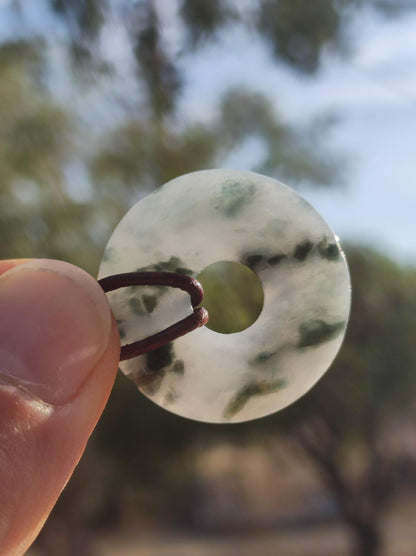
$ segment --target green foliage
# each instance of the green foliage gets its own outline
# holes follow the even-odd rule
[[[221,166],[228,156],[251,137],[262,138],[264,145],[264,155],[254,170],[295,182],[306,182],[322,186],[333,184],[335,179],[340,179],[345,166],[343,159],[338,155],[320,153],[320,133],[311,133],[310,129],[293,129],[281,122],[279,116],[275,113],[269,100],[265,96],[246,90],[232,89],[222,98],[218,115],[210,124],[189,124],[181,129],[166,122],[162,130],[159,124],[140,117],[116,129],[103,139],[99,154],[89,162],[94,180],[100,190],[106,189],[107,193],[116,192],[118,198],[127,199],[138,183],[138,177],[143,188],[150,190],[182,174],[213,166]],[[309,149],[311,144],[315,146],[314,150]]]
[[[73,146],[73,126],[68,112],[57,105],[46,89],[42,77],[44,46],[40,41],[29,42],[21,41],[0,44],[0,157],[0,204],[1,208],[0,231],[0,258],[31,257],[48,257],[68,260],[87,269],[94,269],[96,247],[90,234],[90,207],[84,203],[76,202],[68,195],[65,177],[65,168],[70,159]]]
[[[404,15],[410,10],[415,9],[415,4],[414,0],[373,0],[375,7],[382,13],[387,17],[399,17]]]
[[[182,174],[198,170],[212,165],[217,151],[220,145],[213,131],[206,127],[198,124],[189,126],[182,130],[177,130],[165,126],[161,135],[159,126],[154,124],[150,121],[139,118],[114,130],[109,136],[104,138],[102,147],[96,157],[91,160],[91,172],[97,187],[106,189],[108,193],[114,192],[118,197],[128,198],[130,192],[139,185],[144,189],[149,191]]]
[[[401,268],[386,258],[367,249],[354,250],[348,253],[353,281],[353,297],[350,323],[344,347],[334,369],[321,389],[323,397],[326,386],[333,392],[331,402],[337,410],[351,413],[354,406],[354,416],[346,426],[352,430],[360,418],[362,423],[366,423],[369,415],[378,421],[387,418],[397,411],[404,412],[412,408],[416,387],[416,351],[414,347],[414,330],[416,330],[416,274],[413,269]],[[337,392],[329,382],[337,382]]]
[[[223,0],[212,0],[208,2],[205,0],[183,0],[182,3],[180,13],[184,21],[190,39],[191,47],[211,37],[223,28],[231,19],[236,17],[236,13],[230,7],[228,3]]]
[[[287,180],[292,184],[305,182],[317,186],[328,186],[341,179],[346,166],[346,160],[338,154],[331,153],[329,149],[323,149],[322,138],[328,130],[330,122],[314,122],[312,126],[295,128],[284,123],[270,100],[263,95],[243,88],[237,88],[227,91],[222,100],[220,117],[218,127],[218,134],[225,148],[233,149],[242,144],[248,137],[255,137],[261,139],[264,146],[264,158],[252,169],[264,174],[277,177],[282,180]],[[311,145],[319,147],[311,150]]]
[[[415,7],[413,0],[349,0],[315,0],[307,2],[303,0],[260,0],[259,5],[258,22],[258,29],[268,40],[275,56],[300,72],[308,74],[312,74],[318,70],[320,66],[322,52],[329,48],[343,54],[349,50],[349,44],[347,30],[349,20],[360,7],[371,7],[387,16],[400,15]]]
[[[68,50],[73,72],[84,82],[90,80],[93,74],[108,71],[108,67],[103,63],[96,45],[109,13],[109,6],[107,0],[49,0],[49,5],[56,15],[64,20],[69,33]]]
[[[143,79],[143,86],[147,88],[149,103],[151,105],[154,117],[159,120],[166,114],[173,110],[181,85],[179,70],[162,45],[160,27],[157,11],[151,1],[142,4],[140,17],[141,25],[135,38],[134,51]]]
[[[76,26],[80,36],[93,40],[97,38],[105,19],[105,13],[108,8],[106,0],[50,0],[51,8],[58,14],[68,18],[68,24],[72,26]]]
[[[350,322],[344,345],[330,371],[309,394],[285,412],[284,419],[291,424],[292,434],[311,457],[340,508],[341,515],[354,534],[359,553],[377,555],[381,546],[381,520],[387,507],[400,487],[406,488],[402,471],[410,465],[414,469],[414,459],[401,435],[400,427],[396,429],[395,449],[391,446],[388,432],[395,423],[414,418],[416,386],[416,352],[414,348],[414,332],[416,328],[416,274],[414,269],[400,267],[378,253],[362,247],[347,250],[352,280],[353,296]]]
[[[261,4],[259,26],[272,45],[275,55],[282,58],[299,70],[309,73],[316,71],[319,66],[321,51],[325,45],[336,46],[341,40],[341,34],[342,20],[334,2],[327,0],[315,0],[311,2],[306,2],[302,0],[264,0]]]
[[[163,36],[164,29],[157,4],[144,0],[134,5],[123,3],[119,5],[135,57],[138,82],[144,95],[139,111],[127,112],[104,135],[88,137],[89,148],[84,153],[83,144],[85,140],[80,119],[66,107],[59,106],[47,86],[48,68],[45,55],[53,42],[49,34],[35,40],[3,43],[0,48],[0,147],[1,257],[44,256],[65,258],[95,272],[100,251],[112,228],[140,189],[146,192],[181,174],[226,163],[227,157],[252,137],[260,138],[265,153],[253,169],[295,183],[331,184],[339,180],[343,167],[339,157],[329,156],[321,140],[327,128],[315,122],[309,129],[295,129],[285,124],[268,99],[252,91],[237,89],[227,92],[219,104],[217,113],[209,123],[186,123],[172,119],[182,90],[180,53],[168,49]],[[279,59],[288,61],[296,68],[308,71],[317,67],[320,49],[340,39],[343,5],[336,11],[331,3],[306,3],[266,0],[251,8],[259,30],[274,46]],[[114,16],[114,6],[97,0],[69,1],[51,0],[51,7],[64,23],[68,34],[68,55],[74,66],[76,77],[81,67],[83,75],[90,75],[87,86],[99,93],[99,77],[105,62],[102,58],[100,47],[104,25]],[[218,37],[231,25],[246,25],[247,19],[239,10],[239,18],[229,2],[202,2],[189,0],[181,3],[178,13],[185,25],[182,41],[185,50]],[[80,201],[72,196],[67,170],[75,163],[89,172],[91,192]],[[291,58],[289,43],[293,43],[301,30],[313,48],[306,58]],[[82,80],[78,93],[82,95],[87,82]],[[74,80],[72,85],[76,94],[78,81]],[[189,37],[193,45],[185,45]]]

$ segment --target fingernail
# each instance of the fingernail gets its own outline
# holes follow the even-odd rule
[[[68,263],[49,260],[35,260],[15,267],[0,276],[0,376],[23,386],[35,396],[50,404],[59,405],[66,403],[73,398],[107,348],[111,327],[111,314],[105,295],[95,280],[82,270]]]

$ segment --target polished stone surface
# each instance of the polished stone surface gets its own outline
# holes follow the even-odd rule
[[[307,392],[325,372],[335,357],[343,340],[350,307],[350,280],[345,258],[336,237],[321,216],[297,193],[273,179],[249,172],[229,170],[207,170],[183,176],[171,181],[135,205],[120,222],[107,245],[99,273],[99,278],[118,273],[140,270],[162,270],[187,273],[195,277],[207,266],[219,261],[235,261],[250,267],[260,277],[264,292],[263,310],[255,323],[241,332],[222,334],[203,327],[151,353],[120,363],[121,370],[133,380],[144,394],[162,407],[185,417],[210,422],[239,422],[267,415],[285,407]],[[107,295],[118,322],[122,343],[130,343],[160,330],[186,316],[192,311],[188,295],[178,290],[148,286],[119,289]]]

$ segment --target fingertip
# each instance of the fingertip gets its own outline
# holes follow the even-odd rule
[[[105,295],[98,283],[84,271],[68,263],[46,260],[0,261],[0,435],[2,442],[0,453],[0,497],[2,501],[0,532],[0,554],[23,554],[36,536],[77,464],[109,397],[117,372],[120,350],[120,340],[115,319],[110,309]]]
[[[2,375],[21,383],[36,396],[50,404],[63,405],[73,398],[109,345],[110,335],[112,328],[112,314],[106,297],[96,280],[80,268],[66,262],[43,259],[38,259],[14,266],[0,276],[0,330],[0,349],[2,356]]]
[[[0,276],[9,270],[19,265],[24,264],[33,260],[34,259],[27,259],[24,258],[20,259],[16,259],[0,260]]]

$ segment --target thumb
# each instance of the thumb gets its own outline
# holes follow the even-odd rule
[[[94,279],[77,267],[64,262],[48,260],[34,260],[29,262],[9,261],[0,262],[0,544],[0,555],[22,555],[35,538],[79,460],[89,437],[106,403],[115,378],[120,352],[119,335],[104,293]]]

